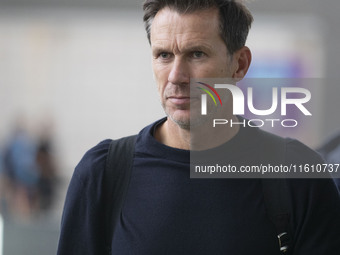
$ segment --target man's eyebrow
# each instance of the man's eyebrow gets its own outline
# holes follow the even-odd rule
[[[153,53],[168,52],[169,50],[164,47],[160,46],[152,46],[152,53]]]
[[[211,51],[212,47],[208,45],[204,44],[197,44],[199,45],[192,44],[194,45],[189,45],[182,49],[182,52],[187,52],[202,51],[204,52]],[[153,54],[163,52],[170,52],[172,51],[170,48],[170,51],[167,47],[159,46],[153,46],[152,48],[152,52]]]
[[[200,44],[198,45],[190,45],[184,48],[184,51],[210,51],[211,49],[211,47],[207,45],[203,44],[204,45]]]

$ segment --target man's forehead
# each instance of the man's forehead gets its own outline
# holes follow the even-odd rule
[[[179,20],[183,21],[190,22],[190,20],[194,20],[202,22],[206,21],[207,23],[211,22],[212,23],[218,20],[218,15],[219,13],[217,8],[201,9],[199,9],[195,11],[185,13],[181,13],[174,9],[169,7],[164,7],[164,8],[158,11],[154,18],[154,19],[152,23],[154,23],[156,19],[158,23],[159,22],[163,23],[168,22],[172,23],[174,21]]]
[[[219,22],[218,17],[218,12],[217,8],[206,9],[204,10],[199,10],[189,13],[182,14],[168,7],[165,7],[157,13],[152,23],[151,30],[151,40],[154,38],[166,40],[169,35],[174,34],[180,35],[184,34],[203,37],[206,36],[211,36],[218,33]]]

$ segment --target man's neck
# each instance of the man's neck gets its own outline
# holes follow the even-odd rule
[[[180,127],[168,118],[167,120],[156,128],[154,136],[155,136],[156,140],[170,147],[187,150],[190,150],[190,130],[188,129],[184,129]]]
[[[211,132],[208,131],[213,127],[208,127],[204,126],[197,128],[186,129],[182,128],[168,118],[165,122],[156,128],[154,136],[160,142],[170,147],[186,150],[203,150],[210,149],[216,147],[225,143],[234,137],[238,133],[239,129],[239,125],[235,125],[231,127],[223,125],[213,128],[215,129]],[[234,122],[238,121],[237,117],[233,116],[232,118]]]

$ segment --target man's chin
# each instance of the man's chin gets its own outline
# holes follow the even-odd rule
[[[171,115],[168,115],[168,117],[170,120],[171,121],[177,125],[181,128],[186,130],[190,130],[190,117],[188,118],[177,118]]]
[[[199,128],[206,125],[206,123],[211,119],[207,117],[199,115],[195,116],[185,117],[179,118],[178,116],[168,115],[168,119],[177,125],[181,128],[185,130],[189,130],[193,128]]]

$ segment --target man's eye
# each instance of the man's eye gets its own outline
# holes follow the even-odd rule
[[[202,58],[204,55],[204,53],[200,51],[197,51],[193,52],[193,57],[196,58]]]
[[[159,57],[162,59],[168,59],[170,56],[170,54],[166,52],[163,52],[159,54]]]

